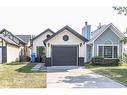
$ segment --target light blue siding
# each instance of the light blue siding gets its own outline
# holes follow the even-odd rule
[[[122,43],[120,43],[120,38],[113,32],[112,31],[109,27],[103,34],[94,41],[94,56],[97,56],[97,44],[105,44],[106,41],[111,41],[113,45],[114,44],[118,44],[119,46],[119,56],[123,55],[122,54]]]
[[[91,60],[92,56],[92,46],[88,45],[86,47],[86,56],[87,54],[86,59],[87,57],[86,62],[89,62]]]

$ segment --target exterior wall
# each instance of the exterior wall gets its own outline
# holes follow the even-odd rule
[[[60,33],[46,43],[46,57],[51,57],[51,45],[78,45],[79,49],[79,57],[84,57],[84,42],[80,39],[67,30],[64,30],[64,31]],[[69,36],[69,40],[68,41],[64,41],[63,38],[64,35],[68,35]],[[82,43],[82,45],[80,48],[80,43]],[[50,46],[48,46],[48,43],[50,43]]]
[[[86,62],[89,62],[91,60],[92,56],[92,46],[88,45],[86,45]]]
[[[36,46],[44,46],[44,45],[43,41],[48,37],[45,37],[49,34],[50,35],[54,34],[49,31],[47,31],[47,32],[37,38],[33,41],[32,53],[36,53]]]
[[[7,45],[7,63],[9,63],[15,61],[19,61],[19,54],[20,48],[16,46],[8,44]]]
[[[2,46],[2,39],[0,37],[0,46]]]
[[[112,31],[109,27],[100,37],[97,37],[99,38],[94,41],[94,55],[92,56],[97,56],[97,45],[100,44],[105,44],[105,41],[111,41],[112,43],[112,45],[118,45],[118,50],[119,48],[118,52],[118,56],[121,56],[122,54],[122,43],[120,43],[120,38],[113,32]],[[93,53],[93,52],[92,51],[92,53]]]
[[[26,55],[30,57],[31,55],[32,50],[31,49],[29,46],[31,45],[30,40],[27,45],[27,51]]]

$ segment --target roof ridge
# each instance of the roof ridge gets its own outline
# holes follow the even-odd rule
[[[53,31],[49,28],[46,29],[42,32],[36,36],[31,40],[33,40],[40,36],[41,35],[42,35],[48,31],[52,32],[54,35],[54,31]]]
[[[44,44],[49,40],[54,37],[58,34],[62,32],[62,31],[66,29],[79,38],[84,41],[88,41],[88,39],[87,39],[81,35],[69,26],[67,25],[64,26],[64,27],[60,29],[50,37],[44,40]]]

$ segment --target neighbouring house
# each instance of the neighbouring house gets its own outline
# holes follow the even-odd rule
[[[16,61],[26,61],[26,53],[25,48],[27,43],[23,40],[17,36],[13,34],[7,30],[6,29],[2,29],[0,32],[0,63],[8,63]]]
[[[43,42],[44,40],[48,38],[55,33],[50,29],[49,28],[47,29],[38,35],[33,38],[32,41],[32,53],[35,53],[37,57],[36,61],[39,62],[43,61],[42,60],[42,58],[43,54],[42,52],[43,48],[45,53],[45,46]]]
[[[123,44],[123,53],[126,54],[127,54],[127,43],[125,44]],[[127,27],[125,32],[123,32],[126,38],[127,36]]]
[[[25,48],[26,61],[30,61],[31,53],[31,46],[32,42],[31,41],[33,37],[32,35],[15,35],[18,37],[22,39],[26,44],[24,50]]]
[[[99,25],[96,30],[91,32],[91,25],[88,25],[86,21],[85,24],[85,25],[82,29],[82,35],[81,35],[70,27],[68,26],[63,27],[63,28],[56,32],[57,33],[52,32],[52,30],[48,29],[43,32],[37,36],[33,39],[32,48],[32,52],[37,54],[38,56],[38,50],[39,46],[41,49],[42,47],[45,49],[46,57],[45,65],[48,66],[73,66],[71,65],[77,66],[81,66],[85,64],[83,63],[90,62],[91,58],[97,56],[102,57],[109,62],[110,59],[111,61],[118,58],[120,55],[121,57],[123,52],[122,47],[123,47],[121,42],[120,44],[120,40],[125,36],[111,23],[107,25]]]
[[[86,51],[88,52],[85,52],[86,60],[86,62],[89,62],[90,61],[92,57],[97,57],[95,56],[102,57],[109,62],[114,61],[112,60],[119,58],[117,57],[122,56],[123,50],[122,42],[121,44],[120,41],[123,37],[126,37],[116,28],[118,27],[116,27],[111,23],[107,25],[102,25],[100,24],[97,28],[96,30],[91,32],[90,29],[90,25],[87,25],[87,21],[83,30],[84,35],[85,33],[84,37],[85,37],[89,40],[86,45]]]

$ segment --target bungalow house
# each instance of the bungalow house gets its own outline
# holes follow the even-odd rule
[[[111,23],[107,25],[102,25],[100,24],[96,30],[91,32],[89,31],[90,25],[87,25],[87,21],[86,24],[84,28],[83,29],[84,34],[88,34],[89,35],[84,35],[84,37],[85,37],[89,40],[86,45],[86,51],[88,52],[85,52],[86,57],[85,57],[86,62],[89,62],[90,61],[92,57],[96,57],[97,56],[102,57],[106,60],[108,61],[106,62],[112,61],[120,56],[122,56],[123,50],[122,52],[123,48],[122,43],[120,43],[120,40],[124,37],[126,37],[116,28],[118,27],[116,27]]]
[[[65,26],[55,33],[52,30],[48,29],[43,32],[37,36],[33,39],[33,53],[37,53],[37,48],[39,47],[43,47],[45,48],[46,56],[46,65],[49,66],[56,66],[69,65],[67,66],[72,65],[83,65],[84,63],[84,56],[85,58],[84,54],[85,50],[84,47],[86,43],[88,40],[74,30],[68,26]]]
[[[13,34],[7,30],[6,29],[2,29],[0,32],[0,63],[8,63],[16,61],[23,61],[27,58],[25,57],[26,55],[26,42],[17,36]]]
[[[36,53],[38,56],[38,48],[44,47],[46,55],[46,66],[72,66],[70,65],[78,66],[85,65],[83,64],[90,61],[92,57],[99,56],[106,58],[104,59],[108,59],[112,60],[117,58],[122,55],[122,43],[120,43],[120,41],[124,35],[111,23],[107,25],[100,25],[96,30],[91,32],[91,25],[88,25],[86,21],[85,24],[85,25],[82,30],[82,35],[81,35],[70,27],[69,26],[65,26],[55,33],[50,29],[48,29],[43,32],[34,38],[33,37],[32,49],[32,53]]]

